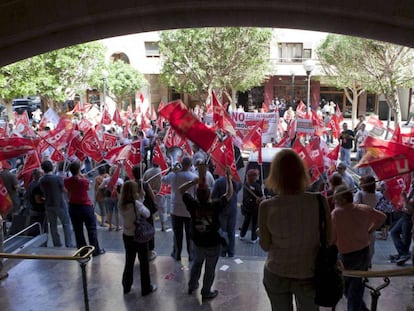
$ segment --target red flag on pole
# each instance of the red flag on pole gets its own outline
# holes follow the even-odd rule
[[[193,142],[200,146],[204,151],[208,151],[208,150],[212,145],[216,137],[216,133],[196,118],[185,106],[181,101],[179,101],[172,110],[169,115],[162,114],[169,122],[171,126],[178,134],[188,138]],[[164,112],[165,108],[161,111]]]
[[[257,123],[252,129],[244,138],[243,142],[243,146],[247,149],[259,150],[258,151],[258,161],[259,165],[262,164],[262,135],[264,120],[262,119],[261,121],[257,122]]]
[[[105,108],[102,115],[101,123],[107,125],[111,124],[112,120],[111,116],[110,115],[107,107],[105,107]]]
[[[162,171],[167,169],[168,167],[164,155],[161,150],[157,142],[154,149],[153,160],[153,162],[154,164],[159,165]]]
[[[97,162],[101,162],[103,159],[102,151],[101,146],[101,142],[98,137],[98,136],[95,131],[95,129],[91,128],[85,135],[79,144],[79,149],[83,152],[88,156],[89,156]]]
[[[216,167],[216,174],[221,176],[225,176],[226,172],[226,168],[229,167],[231,175],[233,176],[234,180],[240,182],[240,177],[238,174],[236,164],[235,162],[234,149],[231,137],[227,137],[222,143],[217,139],[212,147],[210,151],[211,157]]]

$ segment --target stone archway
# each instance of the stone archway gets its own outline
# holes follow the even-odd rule
[[[411,1],[363,0],[334,1],[330,0],[298,0],[290,2],[283,0],[218,0],[200,1],[178,0],[125,0],[121,2],[110,0],[70,0],[43,0],[39,1],[25,0],[8,1],[0,4],[0,66],[44,52],[71,45],[99,39],[133,33],[174,28],[213,26],[249,26],[304,29],[361,36],[414,47],[414,7]]]

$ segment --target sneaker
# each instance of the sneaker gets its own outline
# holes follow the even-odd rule
[[[5,279],[10,275],[6,272],[2,273],[0,273],[0,281]]]
[[[245,237],[240,235],[239,238],[241,241],[245,241]]]
[[[400,256],[399,254],[392,254],[394,255],[389,255],[389,259],[392,260],[398,260]]]
[[[148,259],[150,262],[156,259],[157,255],[158,254],[154,251],[149,251],[148,258]]]
[[[251,240],[250,243],[254,244],[258,242],[259,240],[259,238],[254,239],[256,240]]]
[[[396,262],[396,263],[398,266],[402,266],[406,264],[405,263],[411,258],[411,255],[402,255],[404,256],[400,256],[400,257]]]
[[[145,291],[144,290],[141,294],[143,295],[141,296],[146,296],[153,292],[155,292],[157,289],[158,288],[157,285],[153,284],[151,284],[149,290]]]
[[[210,293],[202,295],[202,299],[215,299],[213,298],[217,297],[218,294],[218,290],[213,290],[215,291],[211,291]]]
[[[92,256],[95,257],[106,253],[105,249],[101,248],[103,249],[99,249],[99,250],[94,252]]]

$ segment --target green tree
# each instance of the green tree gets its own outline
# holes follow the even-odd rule
[[[316,52],[322,68],[325,74],[321,79],[326,84],[339,88],[343,88],[347,98],[352,104],[352,111],[351,115],[352,119],[352,129],[357,118],[358,97],[366,90],[366,79],[365,72],[361,71],[355,63],[361,63],[361,52],[354,48],[354,38],[345,36],[329,34],[317,49]]]
[[[107,82],[107,93],[110,98],[115,102],[118,108],[124,109],[123,103],[128,102],[128,100],[135,96],[135,92],[142,88],[144,86],[148,84],[142,73],[135,69],[131,65],[120,60],[109,63],[106,68],[108,73]],[[102,87],[102,80],[100,80],[100,87]]]
[[[49,106],[53,107],[55,103],[64,101],[71,98],[77,93],[82,93],[88,88],[95,85],[96,76],[100,77],[104,62],[105,47],[100,43],[94,42],[69,47],[49,52],[0,68],[0,99],[6,103],[10,103],[14,98],[29,95],[38,95],[42,98],[42,102]]]
[[[186,29],[167,31],[162,32],[159,44],[160,52],[164,60],[161,77],[166,83],[177,90],[186,92],[203,100],[208,99],[213,89],[217,89],[226,94],[233,104],[235,96],[237,91],[245,91],[262,83],[269,71],[271,29],[249,28],[200,28],[198,29]]]
[[[398,94],[398,89],[403,88],[410,87],[413,81],[412,65],[414,61],[414,56],[413,49],[384,42],[360,38],[337,35],[329,35],[326,40],[318,49],[318,55],[321,61],[321,64],[326,73],[331,76],[331,81],[334,81],[334,85],[350,90],[352,94],[353,111],[352,118],[356,118],[357,97],[364,91],[371,91],[384,96],[394,118],[396,126],[401,122],[401,109]]]
[[[379,94],[383,94],[393,117],[396,127],[401,121],[401,107],[398,92],[399,88],[404,88],[411,87],[413,82],[413,77],[414,51],[412,48],[397,45],[373,40],[360,39],[359,46],[363,62],[357,65],[371,78],[367,82],[367,88]]]

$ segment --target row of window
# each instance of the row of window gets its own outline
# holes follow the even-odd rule
[[[278,43],[278,58],[279,62],[287,63],[296,62],[303,62],[304,59],[312,59],[312,49],[304,49],[302,43]],[[145,53],[146,57],[151,58],[156,58],[160,57],[158,42],[145,42]]]

